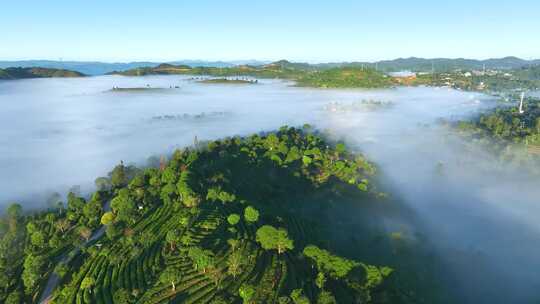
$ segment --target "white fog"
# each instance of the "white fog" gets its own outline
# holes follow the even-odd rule
[[[72,185],[77,184],[90,191],[95,177],[106,175],[119,161],[142,164],[150,156],[170,153],[174,148],[192,144],[195,137],[201,140],[272,130],[284,125],[297,126],[309,123],[320,129],[326,129],[363,153],[378,166],[400,198],[415,211],[430,229],[426,232],[457,276],[462,277],[461,286],[470,298],[493,299],[504,303],[506,299],[526,299],[533,286],[523,286],[520,282],[539,282],[540,250],[538,246],[540,226],[530,214],[539,212],[538,199],[540,192],[537,181],[500,164],[480,149],[468,146],[436,124],[438,118],[454,119],[466,117],[495,105],[495,97],[440,88],[403,88],[383,90],[330,90],[299,88],[288,82],[264,79],[255,85],[221,85],[196,83],[187,76],[165,76],[139,77],[101,76],[76,79],[41,79],[0,82],[0,183],[0,204],[4,206],[13,201],[19,201],[27,208],[45,205],[44,195],[53,191],[64,192]],[[390,103],[388,108],[371,111],[336,111],[330,103],[347,106],[363,100],[376,100]],[[484,270],[465,263],[459,257],[474,255],[490,266],[490,273],[472,273]],[[114,87],[147,87],[164,89],[133,92],[109,91]],[[442,169],[442,174],[436,174],[437,168]]]

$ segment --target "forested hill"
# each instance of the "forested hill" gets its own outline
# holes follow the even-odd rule
[[[187,65],[177,65],[165,63],[154,67],[143,67],[122,71],[117,71],[110,73],[128,76],[161,75],[176,75],[180,74],[189,75],[233,76],[252,76],[264,78],[280,78],[284,79],[297,77],[299,75],[304,73],[304,70],[292,65],[284,64],[282,62],[272,64],[255,66],[251,65],[242,65],[230,67],[208,67],[204,66],[194,67]]]
[[[341,67],[369,67],[384,72],[397,72],[402,71],[425,72],[433,72],[440,73],[449,72],[457,70],[479,70],[488,69],[499,70],[524,69],[533,66],[540,65],[540,59],[532,60],[527,60],[511,56],[507,57],[487,59],[483,60],[460,58],[420,58],[416,57],[400,58],[389,60],[384,60],[373,62],[345,62],[323,63],[309,65],[313,68],[322,69]]]
[[[350,153],[342,143],[329,142],[307,125],[300,129],[284,127],[275,132],[208,142],[196,142],[193,147],[178,150],[168,158],[162,157],[154,166],[143,169],[119,164],[109,176],[96,179],[97,191],[89,198],[83,198],[76,191],[69,194],[66,208],[57,198],[51,200],[51,209],[27,215],[17,203],[9,207],[0,227],[0,303],[34,303],[45,296],[44,289],[57,279],[59,283],[50,299],[54,303],[321,303],[441,303],[441,299],[452,304],[452,298],[440,287],[445,278],[434,271],[436,260],[409,231],[388,230],[387,222],[401,223],[410,228],[412,223],[405,210],[378,190],[375,182],[376,168],[361,155]],[[105,225],[105,235],[95,241],[100,234]]]
[[[535,145],[540,147],[540,99],[534,98],[525,98],[520,112],[519,106],[515,103],[511,105],[504,105],[486,113],[484,113],[469,121],[462,121],[458,123],[458,127],[462,130],[472,132],[478,136],[488,136],[496,139],[503,140],[509,143],[522,143],[528,145]]]
[[[163,64],[153,67],[138,68],[122,72],[115,72],[111,73],[128,76],[161,75],[206,75],[224,77],[251,76],[261,78],[275,78],[295,80],[299,86],[304,86],[326,88],[381,88],[395,85],[391,78],[372,68],[356,67],[345,67],[325,69],[318,70],[313,66],[306,64],[292,63],[285,60],[281,60],[270,64],[259,66],[251,66],[247,65],[223,68],[205,67],[192,67],[185,65],[179,65]]]
[[[453,127],[464,137],[468,143],[481,145],[487,150],[498,156],[502,163],[508,164],[512,163],[525,171],[540,175],[540,99],[528,97],[524,99],[522,113],[516,103],[519,97],[515,96],[511,99],[513,104],[504,104],[494,109],[467,120],[460,121],[453,123]]]
[[[84,77],[85,75],[79,72],[69,70],[35,67],[31,68],[11,67],[4,69],[0,69],[0,79],[8,80],[11,79],[39,78],[64,77]]]
[[[381,88],[390,87],[396,85],[391,78],[371,68],[351,67],[342,67],[306,73],[296,79],[298,85],[303,86],[327,88]]]
[[[525,60],[520,58],[508,56],[510,57],[481,60],[461,58],[452,59],[448,58],[432,58],[434,59],[412,57],[408,58],[400,58],[392,60],[381,61],[377,62],[378,68],[387,72],[408,70],[418,72],[430,72],[434,70],[436,72],[445,72],[457,70],[480,70],[484,69],[504,70],[517,69],[540,64],[540,60]]]

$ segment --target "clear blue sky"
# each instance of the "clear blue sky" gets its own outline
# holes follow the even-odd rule
[[[392,59],[398,57],[457,57],[480,58],[499,57],[512,55],[527,58],[540,58],[540,0],[488,1],[480,0],[426,1],[387,1],[383,0],[363,1],[227,1],[183,0],[169,1],[152,0],[112,1],[93,0],[89,1],[23,0],[17,1],[5,1],[1,4],[0,31],[0,60],[43,59],[122,61],[144,60],[163,61],[186,59],[227,60],[250,59],[272,60],[285,58],[290,60],[313,62]]]

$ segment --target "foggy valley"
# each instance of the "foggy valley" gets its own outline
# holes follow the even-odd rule
[[[176,147],[192,146],[195,139],[202,141],[273,130],[283,125],[295,126],[308,123],[363,153],[380,168],[387,187],[417,214],[428,230],[417,232],[426,235],[457,277],[462,278],[460,287],[466,299],[482,298],[502,303],[519,298],[528,299],[535,285],[523,285],[522,281],[539,282],[537,268],[540,264],[539,233],[540,227],[532,212],[538,211],[539,179],[502,162],[477,146],[467,145],[451,131],[437,123],[442,119],[453,120],[464,119],[496,106],[496,98],[486,95],[441,88],[400,88],[376,90],[326,90],[295,87],[292,82],[277,80],[263,80],[256,86],[204,85],[183,76],[150,76],[142,78],[125,78],[118,76],[102,76],[82,79],[41,79],[0,83],[0,98],[5,110],[1,112],[2,147],[0,156],[2,188],[1,201],[3,206],[12,201],[22,202],[25,209],[45,208],[46,197],[53,192],[65,193],[72,185],[81,185],[85,192],[94,191],[93,178],[104,175],[121,160],[143,166],[149,156],[169,155]],[[374,100],[389,103],[387,108],[336,111],[336,105],[346,106]],[[157,91],[123,92],[110,91],[114,87],[142,87],[163,88]],[[470,259],[486,265],[471,268]],[[154,119],[170,115],[180,119]]]
[[[0,62],[0,304],[540,304],[540,76],[539,1],[362,1],[94,1],[6,1],[2,4]]]

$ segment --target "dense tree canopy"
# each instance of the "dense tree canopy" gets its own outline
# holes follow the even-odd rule
[[[249,206],[245,208],[244,213],[244,217],[247,222],[254,222],[258,221],[259,216],[259,212],[254,207],[250,206]]]
[[[360,265],[360,263],[337,256],[332,254],[325,250],[313,245],[310,245],[305,247],[303,251],[304,255],[314,261],[317,266],[319,270],[335,278],[342,278],[346,276],[352,269]]]
[[[233,226],[239,223],[240,220],[240,216],[238,214],[234,213],[232,214],[230,214],[227,218],[228,223]]]
[[[257,230],[256,237],[257,242],[259,242],[263,248],[267,250],[276,249],[279,255],[287,250],[290,250],[294,248],[293,241],[289,239],[288,234],[286,230],[281,228],[277,229],[269,225],[265,225]]]

